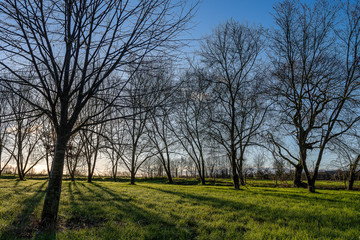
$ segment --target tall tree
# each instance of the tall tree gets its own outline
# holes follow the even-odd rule
[[[0,175],[2,174],[3,170],[7,167],[10,162],[12,158],[11,153],[10,155],[8,154],[5,156],[6,145],[8,144],[9,134],[9,122],[7,119],[10,113],[9,110],[9,106],[7,98],[8,94],[8,93],[2,89],[0,89]],[[10,150],[11,152],[14,150]]]
[[[30,171],[43,159],[44,155],[42,148],[37,147],[41,139],[41,135],[39,130],[40,126],[39,118],[36,116],[32,116],[32,112],[29,104],[17,95],[10,94],[8,99],[8,103],[11,109],[11,112],[14,117],[12,124],[8,127],[11,127],[10,134],[11,134],[13,147],[9,151],[9,148],[6,148],[16,163],[17,172],[20,180],[25,180],[26,174]],[[25,96],[27,91],[24,87],[22,91]]]
[[[327,144],[334,138],[349,130],[358,119],[358,114],[354,114],[358,108],[351,105],[356,104],[354,97],[358,87],[357,82],[359,78],[358,48],[360,41],[359,9],[350,4],[341,8],[331,2],[323,1],[317,1],[312,5],[303,4],[298,1],[286,0],[276,5],[274,18],[277,26],[273,33],[272,49],[274,50],[273,64],[274,88],[274,97],[277,107],[280,127],[287,133],[287,143],[292,141],[298,149],[298,154],[292,154],[288,145],[276,143],[278,150],[284,152],[284,158],[294,165],[304,169],[307,180],[309,192],[315,192],[315,183]],[[310,151],[315,157],[315,162],[313,170],[308,164]],[[342,24],[338,24],[336,13],[343,9],[340,19]],[[345,54],[337,54],[340,48]],[[342,16],[346,16],[345,21]]]
[[[152,151],[159,162],[163,167],[167,176],[169,183],[173,183],[172,168],[172,159],[174,151],[173,149],[177,141],[174,135],[171,131],[171,123],[173,115],[177,102],[174,94],[178,87],[175,83],[173,70],[170,65],[168,60],[166,64],[162,63],[157,72],[156,77],[161,85],[162,87],[162,91],[158,93],[157,97],[161,104],[153,109],[150,113],[149,120],[149,124],[146,125],[148,137],[152,148]]]
[[[208,84],[200,74],[198,74],[194,71],[189,71],[184,76],[184,80],[178,97],[182,100],[178,105],[176,112],[174,115],[175,120],[170,122],[171,130],[176,137],[184,152],[194,164],[199,177],[202,184],[205,185],[206,171],[207,166],[206,165],[207,139],[209,138],[208,131],[209,110],[210,104],[210,99],[208,93]]]
[[[169,89],[168,85],[164,83],[164,80],[161,76],[162,68],[158,68],[154,62],[150,61],[151,62],[144,63],[130,79],[130,80],[124,91],[126,95],[124,98],[123,106],[127,106],[120,114],[124,116],[124,125],[125,133],[128,137],[125,141],[128,147],[125,150],[124,154],[120,156],[127,169],[129,170],[131,179],[131,184],[135,184],[135,178],[136,174],[145,161],[157,154],[152,152],[151,142],[147,134],[148,128],[147,127],[150,123],[151,114],[156,106],[161,106],[166,100],[168,96],[163,94],[167,90]]]
[[[67,0],[63,1],[53,0],[46,1],[36,0],[5,0],[0,2],[0,47],[2,54],[0,62],[1,70],[8,73],[2,76],[0,83],[5,87],[21,97],[38,110],[47,115],[53,123],[57,136],[54,159],[51,174],[43,207],[41,225],[43,230],[54,230],[56,222],[59,204],[66,146],[70,136],[82,128],[93,116],[82,118],[82,122],[77,122],[80,114],[93,96],[103,91],[101,85],[130,62],[140,62],[144,56],[156,50],[162,50],[174,41],[178,33],[182,31],[191,16],[193,7],[188,7],[185,0],[149,0],[129,1],[107,0],[103,1],[91,0]],[[18,89],[24,85],[31,87],[32,97],[23,96]],[[118,81],[113,83],[112,87],[121,90],[127,81]],[[107,102],[104,107],[111,105]],[[27,73],[23,74],[26,68]]]
[[[246,149],[253,141],[264,121],[266,112],[266,99],[258,93],[262,85],[262,78],[260,78],[259,57],[265,46],[263,35],[265,30],[261,27],[253,27],[240,24],[231,20],[217,27],[213,33],[203,42],[201,52],[201,59],[206,71],[208,71],[208,79],[212,85],[212,93],[216,103],[213,109],[212,118],[214,129],[212,130],[214,139],[223,146],[227,153],[231,165],[234,185],[236,190],[240,188],[239,179],[239,174],[242,174],[242,168]]]

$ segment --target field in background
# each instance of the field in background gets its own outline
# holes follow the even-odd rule
[[[127,178],[115,183],[104,179],[98,179],[91,183],[81,180],[74,183],[68,180],[64,181],[59,213],[59,224],[56,239],[307,239],[311,238],[334,239],[360,239],[360,191],[349,192],[342,190],[320,190],[312,195],[305,189],[274,187],[275,181],[249,181],[248,186],[239,191],[232,190],[229,180],[218,180],[212,185],[200,186],[195,179],[178,179],[175,185],[165,184],[163,179],[147,181],[142,179],[134,186],[128,184]],[[0,239],[33,238],[38,227],[47,181],[43,179],[30,179],[24,182],[10,177],[1,177],[0,182]],[[327,188],[343,188],[343,182],[321,182],[317,185]]]

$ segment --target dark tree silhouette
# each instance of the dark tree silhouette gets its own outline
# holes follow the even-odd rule
[[[91,98],[105,90],[102,86],[112,87],[121,90],[126,83],[126,79],[112,82],[112,86],[103,83],[130,63],[135,64],[141,62],[143,57],[156,50],[164,50],[169,44],[173,44],[178,33],[182,31],[191,16],[193,8],[189,6],[182,0],[148,0],[130,1],[106,0],[102,1],[92,0],[67,0],[63,1],[55,0],[44,1],[40,0],[5,0],[0,2],[0,49],[2,53],[0,64],[3,75],[0,81],[1,85],[18,95],[39,111],[47,115],[52,122],[56,132],[55,155],[42,213],[41,225],[43,230],[54,230],[55,228],[60,197],[66,147],[71,135],[77,132],[92,119],[94,115],[99,114],[114,102],[104,101],[102,110],[78,121],[80,114]],[[24,85],[30,88],[30,96],[24,96],[19,89]]]

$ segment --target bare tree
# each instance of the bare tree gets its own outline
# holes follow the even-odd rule
[[[174,94],[178,86],[174,82],[174,76],[173,69],[168,65],[170,65],[168,60],[166,65],[165,60],[157,70],[156,77],[161,85],[163,90],[163,91],[158,92],[157,97],[161,104],[153,109],[150,114],[149,124],[146,125],[148,137],[150,141],[151,146],[153,149],[152,151],[157,159],[163,167],[167,176],[169,183],[173,183],[172,174],[172,158],[174,155],[174,150],[172,150],[177,141],[174,135],[171,131],[171,123],[173,115],[177,102]]]
[[[9,116],[9,109],[7,99],[8,94],[0,88],[0,175],[2,174],[3,170],[7,167],[10,162],[12,158],[11,154],[8,154],[5,156],[6,145],[8,144],[9,132],[9,123],[11,123],[7,120],[7,116]]]
[[[131,179],[131,184],[135,184],[135,178],[136,174],[145,161],[157,154],[151,151],[152,149],[151,143],[147,133],[148,128],[147,127],[150,122],[151,114],[155,106],[161,106],[166,100],[166,98],[162,97],[162,93],[169,87],[163,84],[163,78],[159,76],[158,71],[161,71],[161,68],[157,68],[152,61],[145,64],[143,64],[131,78],[125,89],[124,106],[127,106],[121,114],[128,117],[123,118],[125,133],[128,137],[125,141],[128,147],[125,149],[124,154],[120,156],[127,169],[129,170]]]
[[[104,148],[102,134],[102,132],[104,128],[104,124],[97,124],[97,125],[90,127],[92,128],[88,127],[80,131],[79,135],[80,133],[81,141],[85,143],[84,144],[83,152],[88,171],[87,180],[89,183],[93,181],[92,180],[95,170],[96,165],[99,155],[101,148]]]
[[[70,139],[67,146],[65,158],[66,162],[67,169],[70,176],[71,181],[75,181],[75,178],[79,165],[84,158],[84,148],[87,143],[85,139],[81,138],[79,133],[74,135],[70,138]]]
[[[265,118],[266,108],[263,104],[266,101],[258,94],[257,89],[263,85],[258,66],[259,56],[265,46],[263,38],[264,29],[260,27],[252,27],[240,24],[231,20],[217,27],[212,35],[211,35],[202,43],[201,57],[205,70],[208,71],[208,79],[212,84],[212,94],[215,99],[216,103],[212,113],[213,131],[212,129],[214,139],[225,148],[230,161],[235,189],[239,189],[239,174],[242,174],[243,161],[246,150],[248,146],[254,143],[254,139]]]
[[[334,161],[334,165],[340,169],[345,173],[345,179],[348,183],[347,190],[353,190],[354,183],[356,178],[360,172],[360,155],[359,151],[360,141],[359,135],[355,132],[357,132],[355,127],[352,131],[347,133],[342,136],[333,139],[330,143],[330,150],[338,155],[338,159]]]
[[[310,193],[315,191],[315,183],[326,146],[334,138],[349,130],[358,119],[354,113],[358,108],[353,100],[358,86],[359,72],[358,53],[360,30],[358,5],[349,4],[341,8],[326,1],[316,1],[313,6],[302,4],[298,1],[286,0],[276,5],[274,16],[277,26],[273,33],[273,41],[272,48],[275,54],[273,59],[274,69],[273,75],[276,80],[274,99],[278,103],[277,108],[280,119],[278,127],[288,134],[287,143],[293,141],[298,149],[298,154],[292,154],[288,146],[277,143],[277,148],[286,155],[283,159],[298,159],[298,161],[289,161],[295,166],[299,165],[304,169]],[[310,152],[316,156],[313,169],[310,169],[308,156]],[[345,18],[341,17],[341,24],[336,25],[338,19],[336,14],[339,10],[343,10]],[[337,52],[340,48],[342,52],[341,57]]]
[[[117,119],[110,122],[105,127],[105,134],[107,137],[105,140],[105,146],[102,150],[105,155],[107,156],[110,161],[111,167],[111,172],[113,180],[116,182],[117,180],[118,169],[121,161],[121,156],[125,154],[125,150],[128,146],[126,145],[125,138],[124,120],[120,119]]]
[[[70,136],[82,128],[93,116],[83,118],[82,122],[78,122],[79,115],[92,97],[102,91],[101,84],[107,81],[111,75],[116,73],[131,62],[140,62],[145,55],[156,50],[161,50],[169,44],[185,26],[191,16],[192,8],[186,8],[186,1],[180,0],[151,0],[129,1],[108,0],[104,1],[86,0],[75,1],[71,0],[62,1],[54,0],[47,1],[33,0],[6,0],[0,2],[0,47],[2,54],[0,65],[7,74],[1,78],[1,85],[17,94],[38,110],[48,115],[53,123],[57,137],[53,164],[44,204],[41,223],[42,229],[54,230],[56,222],[60,196],[66,146]],[[21,85],[29,86],[36,99],[24,96],[18,90]],[[116,81],[112,87],[121,90],[126,81]],[[22,73],[30,70],[32,75]]]
[[[40,135],[40,140],[43,146],[45,153],[45,158],[48,176],[49,176],[50,178],[52,161],[55,148],[56,134],[51,122],[47,117],[45,115],[41,121]]]
[[[15,117],[10,126],[8,127],[12,129],[7,131],[11,134],[13,147],[11,148],[5,148],[8,150],[8,154],[12,156],[16,163],[17,171],[20,180],[25,180],[26,174],[30,172],[43,158],[44,154],[41,150],[41,148],[37,148],[37,146],[40,141],[41,135],[39,130],[41,125],[39,122],[39,118],[31,115],[31,111],[27,102],[18,96],[11,94],[8,99],[8,103],[11,109],[12,115]],[[23,88],[23,92],[27,92],[27,90]]]
[[[194,164],[202,184],[205,185],[206,171],[206,156],[205,156],[207,148],[206,141],[209,138],[208,131],[209,107],[210,99],[207,92],[208,86],[207,82],[202,80],[202,76],[193,72],[187,72],[184,77],[185,79],[180,92],[179,93],[183,103],[179,103],[174,117],[176,118],[170,122],[171,126],[171,130],[175,135],[179,143],[182,147],[182,149]]]

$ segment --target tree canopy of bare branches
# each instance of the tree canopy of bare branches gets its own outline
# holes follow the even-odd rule
[[[38,0],[5,0],[0,2],[0,63],[2,74],[0,83],[4,87],[12,91],[42,113],[46,114],[53,123],[57,137],[53,164],[42,215],[42,228],[53,230],[55,226],[60,196],[66,146],[71,135],[86,125],[93,116],[92,114],[78,122],[80,114],[91,98],[110,87],[120,90],[127,84],[126,78],[112,82],[112,85],[104,84],[109,79],[130,64],[140,63],[143,58],[156,50],[164,52],[183,29],[191,16],[194,8],[182,0],[149,0],[129,1],[107,0],[103,1],[89,0],[67,0],[63,1],[55,0],[46,1]],[[111,102],[104,102],[103,107],[95,115],[99,114],[110,105],[120,93],[116,93]],[[19,89],[23,86],[30,87],[30,96],[24,96]]]

